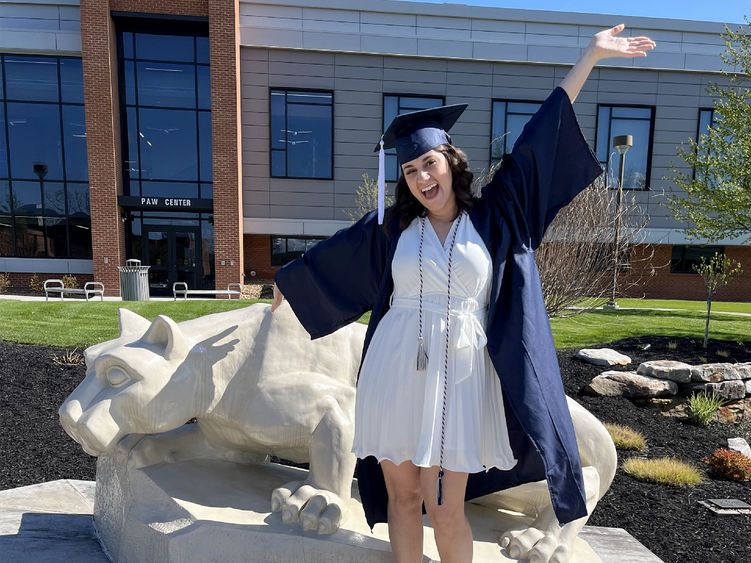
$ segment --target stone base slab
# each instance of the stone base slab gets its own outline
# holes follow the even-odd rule
[[[378,523],[372,532],[367,525],[354,481],[349,514],[338,531],[329,536],[303,531],[299,524],[284,524],[279,513],[270,513],[270,494],[273,489],[287,482],[304,480],[306,471],[276,464],[245,465],[213,460],[196,460],[128,470],[112,457],[104,456],[98,459],[94,521],[103,546],[116,563],[173,562],[200,561],[205,562],[234,561],[276,563],[303,561],[307,563],[393,562],[386,525]],[[497,541],[501,533],[520,521],[508,513],[468,503],[466,510],[474,535],[474,562],[517,561],[504,557]],[[424,529],[424,563],[439,561],[430,522],[426,518]],[[572,561],[587,563],[601,561],[584,540],[578,539]]]

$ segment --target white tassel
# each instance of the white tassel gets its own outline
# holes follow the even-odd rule
[[[423,338],[419,336],[418,341],[418,346],[416,367],[417,371],[425,371],[427,367],[427,363],[428,359],[427,355],[424,349],[424,345]]]
[[[379,225],[383,223],[385,203],[385,157],[383,137],[381,137],[379,155],[379,166],[377,187],[378,191],[378,223]]]

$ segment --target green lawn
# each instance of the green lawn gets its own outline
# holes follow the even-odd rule
[[[178,322],[204,315],[248,306],[256,302],[252,300],[233,301],[223,300],[136,302],[28,302],[4,300],[0,302],[0,339],[39,345],[54,345],[64,347],[83,347],[116,337],[118,332],[117,321],[117,309],[125,307],[149,319],[163,313]],[[551,319],[556,347],[563,348],[600,345],[627,337],[657,335],[703,338],[704,316],[702,309],[674,311],[632,310],[596,311],[565,319]],[[751,318],[724,314],[713,311],[709,338],[733,341],[751,341]],[[622,307],[632,306],[629,300],[618,300]],[[370,319],[367,313],[359,321],[365,323]],[[697,302],[669,302],[661,301],[657,303],[679,303],[688,304]]]
[[[629,308],[647,308],[674,309],[698,311],[706,311],[706,301],[668,300],[632,299],[617,299],[618,306]],[[712,312],[734,312],[747,313],[751,314],[751,302],[747,303],[731,302],[712,302]]]

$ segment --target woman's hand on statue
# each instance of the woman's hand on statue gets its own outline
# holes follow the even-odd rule
[[[612,57],[617,57],[630,58],[647,56],[647,51],[654,49],[657,43],[645,36],[633,37],[617,36],[625,29],[625,24],[620,24],[612,28],[597,33],[591,40],[587,49],[596,60]]]
[[[271,307],[271,313],[273,313],[282,303],[284,299],[283,295],[275,283],[273,287],[273,301]]]

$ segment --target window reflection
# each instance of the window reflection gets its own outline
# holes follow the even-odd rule
[[[0,55],[0,72],[4,65],[7,85],[6,102],[0,102],[0,178],[9,178],[0,182],[0,255],[32,257],[91,257],[90,223],[86,137],[81,60],[76,58],[26,55]]]
[[[623,189],[647,189],[649,177],[648,165],[651,154],[651,141],[653,108],[610,106],[599,106],[596,145],[596,151],[598,159],[602,165],[606,167],[608,187],[617,188],[619,182],[620,166],[620,157],[612,147],[612,140],[616,135],[633,135],[633,146],[628,150],[625,160],[626,168],[624,172]]]
[[[162,61],[187,62],[193,62],[195,57],[194,50],[194,36],[189,36],[143,33],[135,33],[135,56],[139,59]]]
[[[152,106],[186,108],[196,108],[196,91],[194,66],[169,63],[138,62],[136,66],[137,70],[137,88],[138,104],[142,106]]]
[[[536,102],[523,102],[494,100],[492,108],[491,155],[491,170],[500,162],[504,154],[509,154],[527,122],[539,108],[541,104]]]
[[[194,111],[174,110],[166,111],[157,109],[139,108],[141,172],[143,178],[173,180],[197,180],[196,116]]]
[[[278,177],[313,178],[327,179],[332,177],[333,171],[332,152],[333,130],[333,94],[326,92],[309,92],[278,90],[271,90],[271,132],[270,136],[272,156],[271,175]]]

